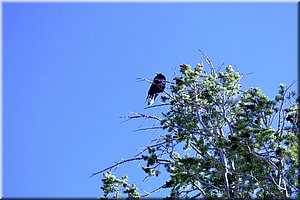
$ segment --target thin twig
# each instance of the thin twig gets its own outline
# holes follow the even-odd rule
[[[148,106],[145,108],[144,109],[154,108],[162,106],[170,105],[170,103],[166,103],[157,105]]]
[[[146,131],[156,129],[154,130],[161,129],[161,127],[149,127],[147,128],[142,128],[134,130],[132,131],[135,132],[142,131]]]
[[[131,112],[130,113],[135,115],[133,116],[129,116],[119,117],[121,118],[125,118],[129,119],[127,121],[131,119],[142,118],[150,119],[154,119],[158,121],[162,121],[161,120],[159,117],[155,116],[147,115],[140,113],[135,112]]]
[[[209,65],[211,70],[211,74],[214,75],[215,73],[214,67],[213,64],[207,55],[201,50],[199,50],[205,58],[206,61]]]
[[[108,170],[110,170],[116,167],[118,167],[118,166],[128,162],[139,160],[143,160],[145,158],[139,157],[135,158],[133,158],[124,160],[113,165],[109,167],[105,168],[105,169],[98,172],[92,173],[92,174],[89,178],[93,177],[94,176],[99,174]]]
[[[142,196],[142,197],[146,197],[150,195],[151,194],[152,194],[158,191],[163,188],[163,185],[159,187],[150,192],[146,192],[148,193]]]

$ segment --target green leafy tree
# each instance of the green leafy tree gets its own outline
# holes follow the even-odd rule
[[[291,86],[280,84],[278,94],[272,101],[258,88],[250,88],[242,91],[240,81],[244,75],[234,71],[230,65],[223,71],[216,71],[208,57],[204,54],[209,67],[209,71],[204,69],[204,64],[200,63],[194,68],[186,64],[180,65],[180,75],[176,76],[169,84],[171,88],[161,98],[161,104],[147,108],[163,106],[168,110],[159,116],[151,116],[140,113],[133,113],[128,119],[144,119],[153,120],[160,123],[160,126],[155,128],[164,130],[164,134],[141,152],[132,158],[118,163],[92,175],[104,173],[102,189],[106,197],[110,194],[117,198],[124,194],[129,197],[138,198],[144,197],[151,194],[140,194],[137,187],[133,184],[128,184],[127,175],[117,179],[110,171],[122,164],[134,161],[144,161],[144,166],[140,168],[145,172],[146,176],[160,176],[162,166],[170,176],[169,180],[152,192],[169,188],[170,193],[168,197],[175,198],[230,198],[234,199],[255,197],[260,198],[298,198],[299,186],[298,188],[299,163],[298,150],[299,128],[297,101],[295,97],[295,92],[288,91]]]

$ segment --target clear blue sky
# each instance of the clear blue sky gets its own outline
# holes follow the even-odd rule
[[[142,121],[131,121],[123,123],[119,116],[129,115],[130,111],[159,115],[165,109],[161,108],[144,110],[146,94],[149,87],[149,83],[136,81],[136,77],[153,78],[156,72],[163,72],[170,81],[173,76],[173,70],[183,63],[194,65],[204,60],[197,50],[201,49],[210,57],[216,67],[230,64],[238,68],[240,72],[254,73],[244,78],[244,88],[257,85],[269,96],[273,98],[278,89],[279,82],[290,83],[297,78],[297,3],[286,4],[274,3],[270,4],[256,3],[249,4],[195,3],[186,4],[170,3],[57,3],[3,3],[3,165],[4,197],[100,197],[101,175],[88,179],[91,173],[98,171],[124,158],[129,158],[137,153],[139,147],[147,146],[151,140],[164,132],[131,132],[139,127]],[[128,173],[130,182],[137,182],[139,188],[150,190],[163,181],[148,180],[142,182],[144,177],[136,162],[119,169],[116,174]],[[148,121],[143,127],[152,126],[153,122]]]

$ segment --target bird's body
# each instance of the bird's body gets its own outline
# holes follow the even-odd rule
[[[148,92],[147,101],[148,99],[148,105],[152,105],[154,102],[159,93],[163,92],[165,88],[166,80],[165,76],[163,74],[159,73],[154,77],[154,79]]]

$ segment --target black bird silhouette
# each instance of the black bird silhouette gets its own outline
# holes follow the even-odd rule
[[[154,102],[159,93],[163,92],[165,88],[166,81],[166,77],[162,74],[161,73],[157,73],[157,75],[155,76],[150,88],[148,92],[147,101],[148,99],[148,105],[152,105]]]

